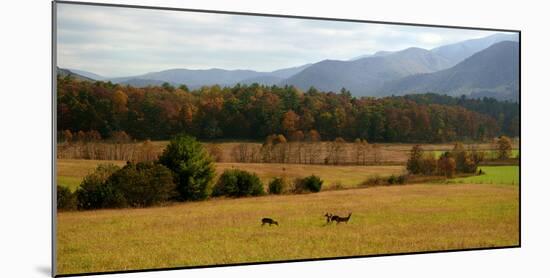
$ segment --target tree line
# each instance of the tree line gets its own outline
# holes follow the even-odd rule
[[[486,159],[484,152],[479,150],[474,146],[470,146],[467,150],[462,143],[457,142],[451,151],[444,152],[438,159],[433,153],[426,153],[420,145],[413,146],[406,167],[409,173],[415,175],[422,175],[433,176],[438,175],[450,178],[457,174],[483,174],[480,169],[478,173],[478,165]],[[512,143],[510,138],[501,135],[495,143],[497,147],[497,158],[501,160],[507,160],[511,158]]]
[[[208,86],[189,91],[185,85],[175,88],[169,85],[138,88],[103,82],[78,81],[68,77],[58,77],[57,114],[57,126],[60,137],[67,131],[85,137],[87,132],[97,132],[101,138],[110,138],[118,132],[124,131],[132,138],[140,140],[165,140],[179,133],[184,132],[203,140],[226,138],[236,139],[261,140],[272,134],[282,134],[287,138],[304,138],[309,134],[315,133],[324,141],[332,141],[340,137],[347,141],[353,141],[358,138],[373,142],[423,142],[428,143],[473,140],[485,140],[501,134],[518,136],[518,122],[482,109],[477,109],[458,103],[443,104],[401,97],[374,98],[370,97],[352,97],[349,91],[343,89],[339,92],[321,92],[312,87],[304,92],[292,86],[236,85],[232,87]],[[495,101],[496,105],[504,105]]]
[[[233,169],[224,171],[215,184],[215,166],[212,158],[204,146],[193,137],[181,134],[173,138],[157,160],[136,163],[129,161],[123,168],[110,164],[99,164],[95,171],[85,176],[76,191],[72,192],[66,187],[58,185],[56,194],[57,198],[57,208],[61,210],[82,210],[106,208],[147,207],[171,201],[194,201],[221,196],[234,197],[257,196],[266,194],[263,183],[257,175],[248,171]],[[289,188],[289,183],[284,177],[277,177],[270,182],[268,194],[320,192],[323,182],[319,177],[312,175],[307,177],[294,179],[294,188]]]

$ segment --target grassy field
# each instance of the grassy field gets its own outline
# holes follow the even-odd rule
[[[448,181],[450,183],[464,183],[487,184],[494,184],[519,185],[519,166],[481,166],[482,171],[486,173],[482,175],[460,178],[453,179]]]
[[[405,166],[335,166],[315,165],[293,164],[266,164],[244,163],[216,163],[216,171],[219,176],[225,169],[241,169],[254,172],[258,175],[266,187],[271,179],[275,177],[285,177],[291,180],[298,177],[302,177],[313,174],[320,176],[324,181],[324,189],[336,188],[339,184],[343,187],[355,187],[367,179],[374,176],[387,177],[393,174],[397,175],[405,173]],[[58,159],[57,169],[58,171],[58,184],[67,186],[74,191],[79,185],[83,177],[92,172],[101,163],[111,163],[120,166],[124,166],[126,162],[122,161],[86,160]]]
[[[111,163],[119,166],[123,166],[127,163],[125,161],[107,160],[85,160],[63,159],[57,159],[57,184],[69,187],[73,191],[77,189],[80,183],[85,176],[94,171],[98,164],[106,164]]]
[[[404,166],[338,166],[316,165],[294,164],[272,164],[250,163],[216,163],[216,170],[219,176],[225,169],[240,169],[250,171],[256,173],[260,178],[266,187],[274,177],[285,177],[291,180],[302,177],[314,174],[321,177],[324,182],[323,189],[329,189],[341,187],[346,188],[351,188],[356,187],[369,178],[376,176],[385,177],[404,174],[406,170]]]
[[[80,212],[58,212],[57,231],[57,266],[58,274],[137,269],[237,263],[343,256],[518,245],[518,186],[456,184],[423,184],[320,192],[315,194],[270,196],[236,199],[215,199],[210,201],[185,203],[162,207],[138,209],[103,210]],[[353,213],[349,224],[325,225],[324,212],[332,212],[341,215]],[[271,217],[279,221],[279,227],[260,227],[261,217]]]
[[[485,157],[488,159],[496,159],[498,156],[497,151],[493,150],[487,150],[489,151],[484,151]],[[437,150],[433,151],[430,151],[432,154],[433,152],[437,159],[438,158],[444,153],[450,150]],[[515,158],[519,157],[519,149],[512,149],[511,152],[511,158]]]

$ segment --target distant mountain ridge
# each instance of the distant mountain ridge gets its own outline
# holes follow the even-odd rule
[[[425,89],[440,89],[453,94],[463,93],[472,97],[493,96],[499,98],[513,98],[515,83],[505,84],[499,84],[492,88],[485,86],[475,88],[469,85],[457,87],[452,90],[441,85],[428,86],[429,80],[437,80],[431,74],[449,69],[463,62],[473,55],[487,49],[492,45],[504,41],[518,41],[518,34],[503,34],[499,33],[483,38],[468,40],[438,47],[430,50],[414,47],[409,48],[399,51],[379,51],[373,54],[362,55],[349,60],[324,60],[319,62],[267,72],[246,70],[205,69],[201,70],[181,69],[171,69],[134,76],[111,78],[104,77],[87,71],[73,70],[71,72],[85,78],[108,81],[140,87],[152,85],[160,85],[167,82],[173,85],[184,84],[193,89],[206,85],[232,86],[238,83],[245,84],[257,83],[264,85],[292,85],[304,90],[313,87],[325,91],[339,91],[343,86],[356,96],[381,96],[394,93],[398,94]],[[413,84],[413,79],[422,79],[426,81],[414,81],[415,85],[409,88],[407,84]],[[483,65],[478,63],[478,68]],[[439,73],[435,76],[443,75]]]
[[[248,84],[255,83],[269,83],[269,85],[277,84],[282,80],[310,66],[310,64],[300,66],[281,69],[270,72],[261,72],[250,70],[227,70],[214,68],[214,69],[195,70],[185,69],[173,69],[149,73],[137,76],[113,78],[108,80],[117,83],[127,84],[135,86],[142,86],[162,84],[164,82],[175,84],[184,84],[191,88],[197,88],[206,85],[212,85],[217,84],[223,86],[230,86],[239,83]]]
[[[504,41],[495,44],[475,54],[454,66],[448,69],[432,73],[412,75],[386,83],[379,91],[378,96],[411,94],[416,93],[435,92],[452,96],[458,96],[463,94],[468,96],[479,97],[487,96],[502,99],[517,100],[519,96],[519,43],[511,41]]]
[[[477,39],[473,39],[451,44],[438,47],[431,50],[433,52],[448,59],[454,65],[460,62],[478,52],[489,47],[494,44],[503,41],[510,41],[519,42],[519,36],[515,34],[503,34],[499,33],[486,37]]]
[[[71,76],[77,80],[84,81],[95,81],[95,80],[79,74],[67,69],[56,67],[57,75],[63,77]]]
[[[374,94],[379,87],[386,81],[402,77],[413,74],[431,72],[446,68],[450,64],[448,60],[427,50],[419,48],[409,48],[404,50],[384,55],[375,55],[360,59],[351,61],[327,60],[314,64],[295,75],[283,81],[282,84],[293,85],[305,90],[312,86],[324,91],[338,91],[343,87],[351,91],[355,95],[362,96]]]
[[[72,72],[87,78],[100,81],[101,80],[105,80],[106,78],[100,75],[87,71],[75,69],[66,69]]]

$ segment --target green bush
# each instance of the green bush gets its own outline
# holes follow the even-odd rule
[[[102,164],[97,167],[95,171],[84,178],[80,185],[80,188],[76,191],[77,203],[77,209],[85,209],[108,208],[122,207],[126,206],[126,201],[123,195],[113,187],[106,184],[106,180],[115,172],[121,168],[111,164]]]
[[[387,180],[390,185],[396,184],[397,182],[397,178],[396,176],[392,174],[388,179],[389,180]]]
[[[133,207],[145,207],[158,204],[164,202],[177,195],[176,187],[173,181],[173,177],[171,171],[163,165],[148,162],[136,163],[129,163],[123,168],[112,174],[106,181],[106,186],[115,189],[123,195],[127,205]]]
[[[276,178],[275,178],[270,182],[268,186],[268,190],[270,194],[280,194],[286,191],[288,187],[288,183],[284,178],[278,177]]]
[[[57,199],[57,209],[60,210],[75,210],[77,207],[76,195],[70,191],[71,190],[64,186],[57,185],[57,195],[56,193]]]
[[[318,176],[312,175],[311,176],[296,179],[295,184],[295,192],[300,193],[308,191],[311,192],[319,192],[321,189],[323,182]]]
[[[212,196],[228,196],[232,197],[255,196],[261,195],[265,193],[264,190],[263,185],[259,178],[256,174],[241,170],[225,170],[214,187],[212,192]]]
[[[215,175],[215,169],[212,159],[202,144],[197,141],[193,137],[185,135],[178,135],[170,142],[159,158],[159,163],[165,166],[174,173],[174,181],[179,194],[178,199],[182,201],[191,200],[201,200],[205,199],[209,196],[211,184]]]

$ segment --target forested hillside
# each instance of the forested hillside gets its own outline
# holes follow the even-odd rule
[[[109,138],[116,131],[124,131],[135,139],[165,140],[182,131],[203,139],[237,139],[262,140],[272,134],[282,134],[291,140],[307,140],[309,135],[318,133],[322,140],[332,140],[339,137],[349,140],[359,138],[374,142],[447,142],[457,140],[486,140],[502,134],[517,136],[519,131],[517,115],[505,114],[517,108],[518,104],[503,103],[490,99],[465,101],[457,98],[415,97],[355,98],[345,88],[338,93],[319,91],[313,88],[303,92],[291,86],[279,87],[275,86],[239,85],[228,87],[211,86],[191,91],[184,86],[177,88],[168,85],[140,88],[119,85],[101,81],[93,82],[76,80],[70,77],[58,77],[58,131],[98,131],[102,138]],[[490,107],[502,107],[503,116],[497,111],[491,111]]]

